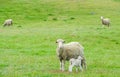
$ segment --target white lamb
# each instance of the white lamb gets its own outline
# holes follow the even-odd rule
[[[68,61],[70,62],[69,68],[69,72],[72,72],[72,69],[75,65],[76,67],[76,72],[78,72],[78,68],[80,68],[81,72],[83,70],[82,67],[82,63],[81,62],[83,58],[80,56],[79,55],[77,59],[72,58]]]

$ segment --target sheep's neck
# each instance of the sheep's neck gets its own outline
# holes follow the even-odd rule
[[[102,18],[102,22],[104,25],[104,20]]]

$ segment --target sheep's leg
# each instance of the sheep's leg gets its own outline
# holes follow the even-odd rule
[[[62,70],[62,62],[60,62],[60,70]]]
[[[62,60],[60,60],[60,70],[62,70]]]
[[[108,24],[108,28],[110,25],[111,24]]]
[[[102,28],[104,28],[104,25],[102,25]]]
[[[83,59],[81,64],[82,68],[84,68],[86,71],[87,67],[85,59]]]
[[[84,60],[81,60],[81,66],[84,67]]]
[[[86,60],[84,60],[85,71],[87,68]]]
[[[64,71],[64,67],[65,61],[64,60],[60,60],[60,70],[63,71]]]
[[[11,25],[13,25],[13,22],[11,22]]]
[[[85,69],[86,71],[87,67],[86,62],[84,63]]]
[[[87,69],[86,60],[84,56],[82,60],[81,61],[81,65],[83,69],[84,67],[85,71]]]
[[[64,66],[65,62],[66,61],[62,60],[62,65],[61,68],[63,72],[64,70]]]
[[[4,22],[3,26],[5,27],[6,25]]]

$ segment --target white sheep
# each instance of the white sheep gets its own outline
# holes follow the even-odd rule
[[[63,44],[66,42],[64,40],[60,39],[59,38],[56,42],[58,45],[56,51],[58,58],[59,56],[60,64],[60,70],[64,71],[64,66],[66,59],[68,62],[71,58],[75,58],[75,59],[79,57],[77,56],[81,56],[83,58],[82,61],[82,65],[81,63],[82,67],[84,67],[86,70],[86,61],[84,55],[83,51],[84,53],[83,49],[84,50],[83,46],[78,43],[80,42],[72,42],[67,44]]]
[[[110,24],[110,19],[106,18],[105,19],[102,15],[101,18],[101,19],[103,27],[104,27],[104,25],[108,26],[109,28]]]
[[[76,73],[78,70],[78,66],[82,72],[82,69],[83,71],[81,64],[81,62],[83,58],[80,56],[79,55],[77,59],[71,58],[69,61],[69,72],[72,72],[72,69],[75,65],[76,67]]]
[[[9,26],[13,24],[13,23],[12,19],[7,19],[6,21],[5,19],[3,26]]]

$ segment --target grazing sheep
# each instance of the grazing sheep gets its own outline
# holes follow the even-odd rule
[[[83,66],[86,70],[86,63],[83,50],[84,50],[83,46],[78,43],[80,42],[71,42],[67,44],[63,44],[66,42],[64,40],[60,39],[59,38],[56,42],[58,45],[56,51],[58,58],[59,56],[60,64],[60,70],[64,71],[64,66],[66,59],[67,61],[71,59],[71,58],[75,58],[75,59],[79,57],[77,56],[81,56],[83,59],[82,60],[82,64],[81,62],[82,68]]]
[[[103,25],[105,25],[109,27],[110,23],[110,20],[107,18],[105,18],[101,16],[101,19],[103,27],[105,26]]]
[[[9,19],[5,20],[5,21],[3,25],[4,26],[9,26],[13,24],[13,23],[12,19]]]
[[[81,62],[83,58],[80,56],[79,55],[77,59],[71,58],[69,61],[70,65],[69,63],[69,72],[72,72],[72,69],[75,65],[76,67],[76,73],[78,71],[78,67],[80,67],[81,72],[82,70]]]

